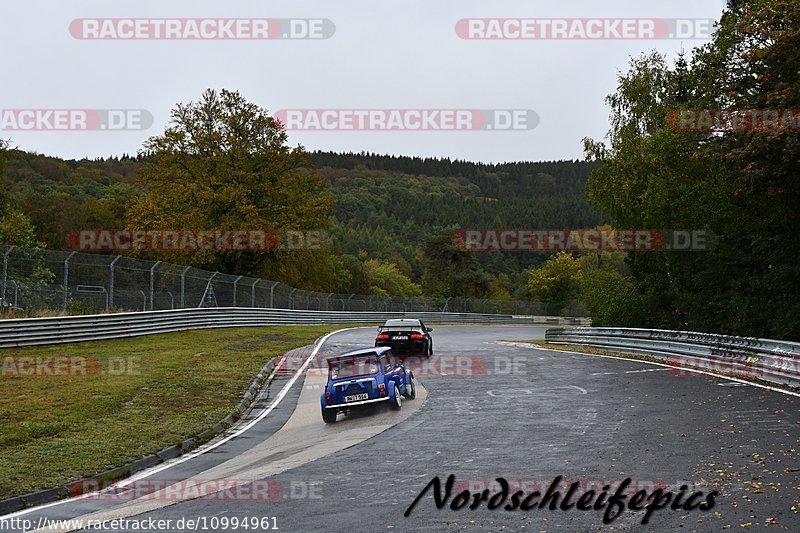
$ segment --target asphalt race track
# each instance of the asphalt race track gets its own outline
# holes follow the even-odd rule
[[[265,519],[283,532],[310,531],[709,531],[761,529],[800,531],[800,397],[717,378],[639,362],[535,349],[497,341],[543,338],[544,327],[434,326],[435,357],[429,362],[410,359],[420,385],[416,400],[404,402],[400,413],[381,409],[343,419],[327,427],[319,415],[320,374],[312,370],[301,375],[269,414],[255,422],[289,382],[294,372],[280,374],[259,406],[241,426],[253,423],[250,429],[197,456],[140,478],[164,481],[179,488],[136,497],[125,494],[98,496],[31,510],[14,516],[28,520],[76,518],[146,520],[172,519],[170,531],[188,531],[185,520],[204,520],[196,530],[222,530],[221,521]],[[556,476],[563,476],[562,497],[569,483],[580,482],[581,493],[631,479],[629,495],[640,489],[652,492],[658,488],[677,494],[687,484],[687,493],[718,491],[712,510],[672,510],[669,505],[652,513],[648,524],[641,525],[646,512],[626,510],[609,525],[603,525],[604,510],[518,509],[450,509],[450,503],[461,490],[497,492],[490,481],[502,476],[514,490],[545,492]],[[375,329],[363,328],[334,334],[321,347],[320,354],[339,353],[372,343]],[[452,473],[456,480],[450,501],[438,510],[430,490],[406,518],[404,512],[435,475],[444,483]],[[220,480],[249,485],[232,495],[195,498],[187,481]],[[104,528],[91,531],[143,531],[128,524],[129,528]]]

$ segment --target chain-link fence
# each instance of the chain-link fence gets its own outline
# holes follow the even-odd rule
[[[3,247],[0,307],[5,310],[14,309],[30,315],[49,310],[74,314],[207,307],[248,307],[345,311],[411,312],[457,312],[549,316],[559,311],[554,305],[532,302],[461,298],[387,297],[351,294],[320,293],[298,289],[278,282],[243,276],[236,276],[202,270],[197,268],[119,256],[19,248]],[[560,310],[572,316],[584,316],[580,309]]]

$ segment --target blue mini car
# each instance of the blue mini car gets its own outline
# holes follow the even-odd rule
[[[346,412],[357,407],[386,402],[392,409],[399,410],[402,406],[402,398],[414,399],[416,394],[412,372],[404,367],[389,347],[376,347],[354,351],[328,359],[328,377],[325,390],[321,397],[322,418],[325,423],[334,423],[339,412]]]

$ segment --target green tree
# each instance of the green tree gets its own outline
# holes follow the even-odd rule
[[[488,298],[494,300],[512,300],[512,292],[514,289],[514,284],[508,275],[504,273],[500,273],[495,279],[490,282],[490,289]]]
[[[0,245],[15,245],[21,248],[40,248],[45,245],[37,240],[35,228],[28,216],[12,207],[7,182],[6,173],[8,142],[0,138]]]
[[[287,147],[287,135],[281,125],[263,109],[245,100],[239,93],[223,89],[219,92],[208,89],[197,102],[178,104],[171,114],[171,122],[162,135],[147,140],[140,154],[144,161],[137,177],[137,184],[144,192],[130,201],[126,216],[129,227],[148,229],[241,229],[273,231],[279,235],[286,230],[318,230],[329,226],[330,197],[324,193],[325,183],[312,169],[307,152],[301,147]],[[285,260],[288,255],[268,255],[250,252],[209,251],[163,254],[162,258],[230,273],[262,273],[258,269],[261,264]],[[280,266],[272,265],[264,271],[280,271]],[[298,252],[298,256],[308,259],[306,252]]]
[[[8,206],[10,198],[7,181],[6,172],[8,141],[0,138],[0,217],[3,217]]]
[[[399,271],[398,267],[393,263],[371,259],[364,262],[364,271],[369,282],[370,286],[370,293],[382,296],[420,296],[422,292],[419,286],[413,283],[409,278]]]
[[[489,291],[490,277],[483,269],[473,253],[460,247],[454,240],[457,229],[444,229],[433,235],[425,244],[423,248],[423,268],[422,285],[427,295],[446,297],[457,296],[475,298],[485,298]]]
[[[578,259],[579,270],[578,281],[580,289],[580,300],[595,326],[610,326],[622,324],[633,326],[640,326],[641,314],[636,306],[637,301],[628,268],[625,262],[626,254],[622,252],[601,252],[581,255]]]
[[[549,259],[542,267],[529,270],[528,290],[532,298],[537,301],[556,304],[562,308],[577,300],[580,290],[580,264],[570,253],[560,252]]]
[[[800,182],[797,178],[796,161],[800,160],[800,144],[796,131],[681,131],[669,122],[670,113],[683,109],[797,109],[800,105],[800,19],[796,0],[757,0],[729,4],[711,42],[694,52],[690,62],[681,57],[671,67],[663,56],[651,54],[632,61],[630,72],[620,77],[617,91],[607,99],[612,111],[608,145],[586,141],[587,157],[601,164],[590,177],[587,194],[618,227],[712,230],[721,236],[718,248],[701,253],[677,252],[631,253],[628,259],[632,284],[631,311],[623,316],[635,316],[647,326],[686,328],[737,334],[800,338],[800,243],[796,237],[799,229]]]

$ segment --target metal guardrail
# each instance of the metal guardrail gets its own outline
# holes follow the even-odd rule
[[[756,338],[681,331],[622,328],[600,328],[580,327],[576,328],[553,328],[547,330],[545,337],[548,342],[558,344],[579,345],[628,354],[651,356],[679,368],[702,370],[718,374],[733,376],[742,376],[800,388],[800,343]]]
[[[428,323],[464,323],[515,324],[585,324],[589,319],[555,317],[428,312],[406,313],[321,311],[231,307],[227,308],[203,308],[110,314],[0,320],[0,348],[55,344],[131,337],[196,329],[253,326],[380,323],[391,318],[417,318]]]

